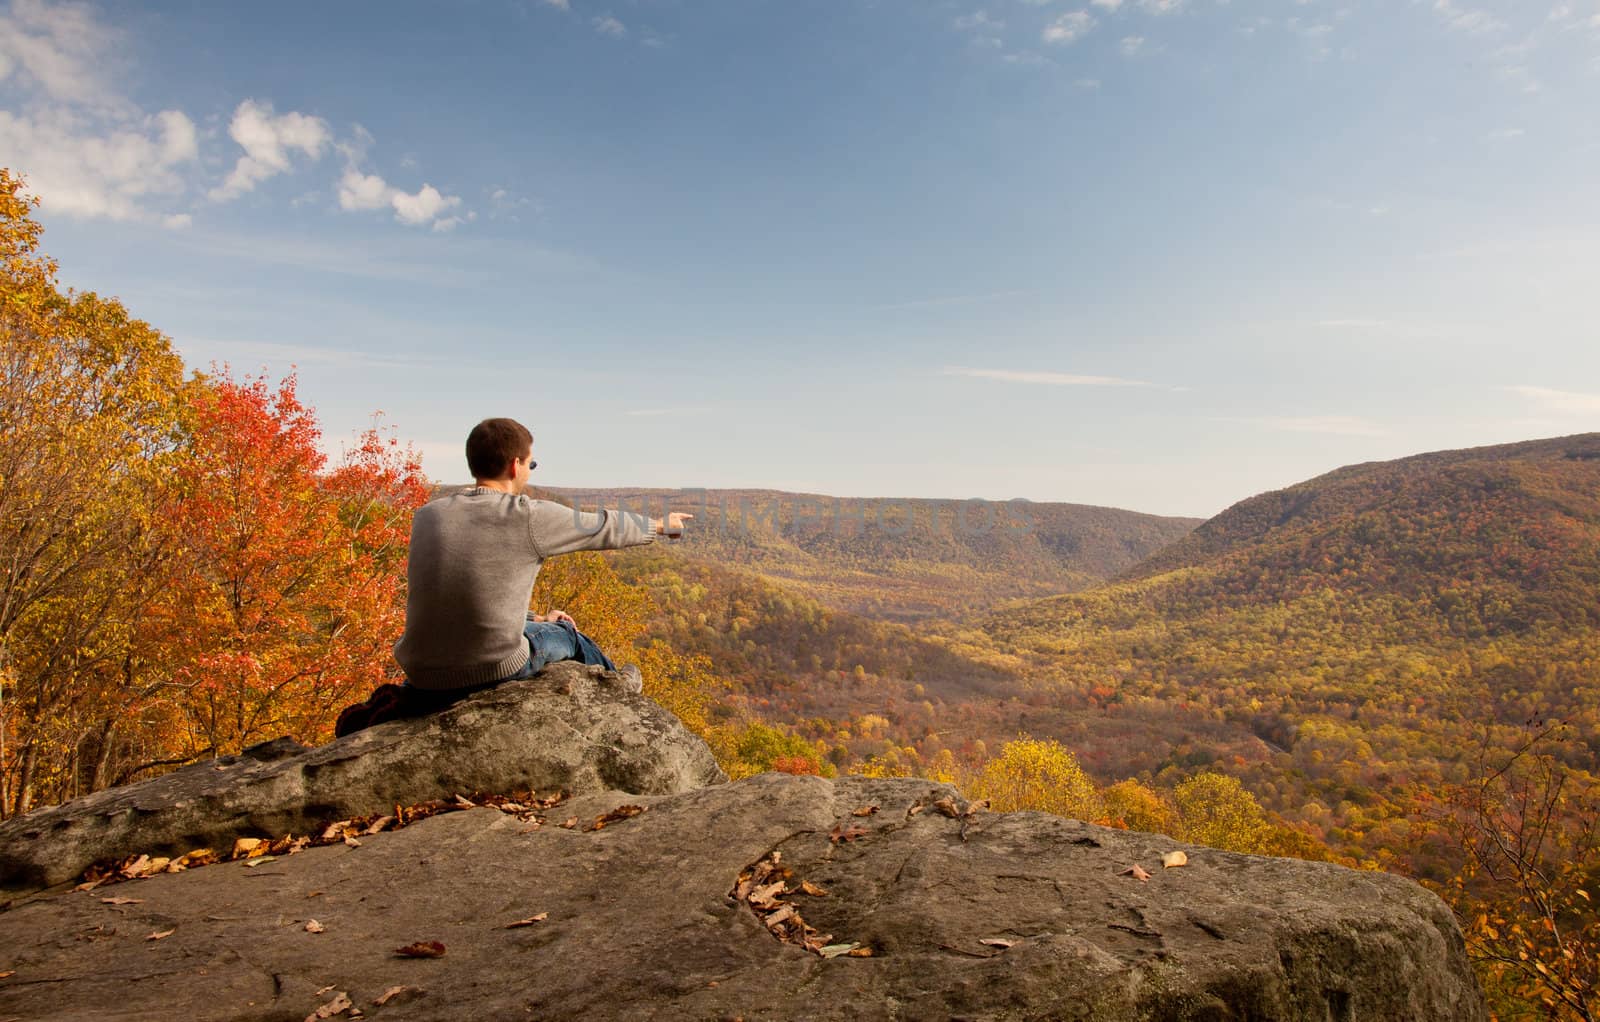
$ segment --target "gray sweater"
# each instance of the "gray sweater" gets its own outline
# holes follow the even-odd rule
[[[476,686],[507,678],[526,667],[531,655],[523,631],[536,578],[545,558],[582,550],[611,549],[654,542],[647,518],[637,514],[579,512],[555,503],[474,486],[428,503],[415,511],[409,552],[406,629],[393,650],[411,685],[434,690]]]

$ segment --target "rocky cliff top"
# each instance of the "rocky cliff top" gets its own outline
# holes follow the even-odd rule
[[[354,799],[319,824],[337,839],[324,845],[79,890],[22,897],[0,914],[0,1017],[301,1020],[319,1018],[459,1019],[1476,1019],[1486,1018],[1455,921],[1438,899],[1406,879],[1326,865],[1221,852],[1038,813],[987,814],[951,789],[918,780],[767,776],[733,783],[718,780],[697,739],[669,728],[644,741],[592,723],[601,703],[619,708],[608,719],[652,717],[646,701],[570,668],[474,698],[436,719],[395,724],[269,763],[224,765],[233,777],[269,778],[257,790],[338,792],[315,778],[342,763],[349,778],[387,776],[401,765],[363,771],[361,758],[390,755],[391,741],[441,752],[412,764],[416,775],[435,773],[436,814],[396,829],[325,828],[343,820]],[[548,715],[538,738],[495,749],[525,763],[564,762],[577,794],[456,800],[465,777],[448,764],[485,759],[491,750],[463,743],[471,722],[515,712],[518,727]],[[86,800],[90,819],[184,813],[191,822],[249,783],[185,783],[166,811],[145,785]],[[71,806],[7,823],[0,844],[8,862],[26,858],[17,847],[45,839]],[[527,765],[505,767],[520,788],[548,789]],[[618,778],[651,779],[628,792],[613,790]],[[213,816],[208,834],[228,832],[228,820]]]

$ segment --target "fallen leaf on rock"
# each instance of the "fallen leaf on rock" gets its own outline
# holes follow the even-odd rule
[[[455,804],[464,809],[477,807],[477,803],[472,801],[459,794],[455,794]]]
[[[267,841],[257,838],[244,837],[236,840],[230,857],[235,859],[249,857],[255,855],[264,854]]]
[[[808,895],[816,897],[824,897],[828,895],[828,891],[809,881],[802,881],[799,890]]]
[[[566,829],[572,829],[576,827],[578,822],[578,817],[571,817],[557,826]]]
[[[913,816],[918,814],[923,811],[926,807],[920,804],[917,804],[910,807],[907,811],[907,816]]]
[[[868,834],[868,830],[859,826],[846,827],[842,824],[837,824],[830,833],[830,841],[835,844],[842,842],[851,842]]]
[[[1130,875],[1143,882],[1148,881],[1152,875],[1136,864],[1118,873],[1119,876]]]
[[[174,934],[176,930],[175,928],[159,932],[154,932],[146,936],[145,941],[156,941],[164,939]]]
[[[343,820],[328,825],[322,833],[319,840],[326,842],[332,842],[339,839],[352,821],[348,820]]]
[[[264,855],[257,857],[248,859],[242,864],[246,868],[253,868],[275,861],[277,857],[269,855]]]
[[[990,807],[990,803],[988,799],[981,799],[974,802],[969,803],[963,815],[965,817],[971,817],[976,815],[981,812],[987,811]]]
[[[937,800],[932,803],[932,808],[944,816],[951,818],[959,818],[961,814],[953,799],[945,797]]]
[[[139,904],[143,902],[143,899],[124,897],[111,897],[99,899],[104,904],[118,906],[132,904]]]
[[[348,846],[354,848],[361,847],[361,842],[356,838],[347,833],[343,836],[343,843]]]
[[[394,953],[400,957],[413,958],[438,958],[444,956],[446,952],[445,946],[441,942],[435,941],[420,941],[395,949]]]
[[[8,978],[15,974],[14,970],[0,972],[0,980]]]
[[[313,996],[321,996],[331,991],[335,988],[335,984],[331,984],[318,989]]]
[[[84,882],[78,885],[74,888],[74,892],[85,892],[90,891],[104,883],[107,878],[101,877]]]
[[[764,921],[769,929],[775,929],[788,920],[798,914],[796,908],[789,904],[785,904],[767,916]]]
[[[880,810],[877,805],[864,806],[853,811],[852,815],[856,817],[867,817],[875,814]]]
[[[305,1022],[316,1022],[346,1013],[353,1007],[353,1003],[346,993],[341,992],[332,1000],[320,1006],[307,1016]]]
[[[760,909],[769,909],[775,907],[776,897],[782,892],[785,885],[784,881],[780,880],[774,883],[759,887],[751,891],[745,899],[754,907]]]
[[[123,877],[130,879],[142,876],[148,868],[151,860],[149,856],[141,854],[121,866],[118,871]]]
[[[1171,868],[1185,866],[1188,861],[1186,854],[1180,850],[1175,850],[1165,854],[1162,859],[1163,868]]]
[[[373,1001],[374,1006],[383,1006],[392,1001],[403,999],[408,999],[412,996],[424,993],[422,988],[407,986],[394,986],[387,989]]]
[[[986,938],[980,939],[979,943],[983,945],[1003,949],[1009,949],[1017,944],[1019,940],[1007,938],[997,938]]]
[[[325,932],[325,926],[315,919],[311,919],[305,924],[304,928],[307,933],[318,934]]]
[[[592,832],[600,830],[609,824],[634,817],[646,811],[648,807],[630,804],[616,807],[596,819],[586,830]]]
[[[392,826],[395,822],[395,817],[386,815],[380,817],[366,828],[363,833],[368,836],[376,834]]]
[[[548,912],[543,912],[536,915],[507,924],[504,928],[511,929],[531,926],[543,921],[548,918]]]
[[[870,947],[864,946],[855,948],[846,953],[848,957],[871,957],[875,954]]]
[[[825,958],[833,958],[846,955],[860,947],[859,942],[853,942],[828,945],[819,949],[819,954]]]

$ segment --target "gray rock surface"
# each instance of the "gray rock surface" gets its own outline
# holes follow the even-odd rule
[[[809,778],[773,774],[671,796],[588,795],[554,809],[542,828],[487,808],[453,813],[345,845],[311,849],[252,869],[232,862],[100,889],[31,899],[0,915],[1,1018],[301,1020],[342,994],[373,1019],[791,1019],[1312,1020],[1479,1020],[1487,1018],[1454,919],[1440,900],[1403,878],[1324,865],[1227,853],[1036,813],[982,814],[965,821],[910,808],[955,793],[924,781]],[[742,872],[776,850],[794,874],[828,893],[784,897],[837,942],[861,942],[874,956],[827,958],[775,939],[749,905],[730,897]],[[595,831],[554,825],[572,815],[588,822],[622,802],[648,805],[648,812]],[[418,941],[440,941],[444,958],[397,958],[392,949]],[[1176,848],[1188,852],[1188,866],[1162,870],[1160,856]],[[1147,883],[1118,873],[1136,862],[1153,873]],[[853,840],[831,840],[839,826],[864,828]],[[394,986],[412,988],[380,1007],[373,1002]],[[544,920],[516,929],[506,924],[543,914]]]
[[[654,701],[626,692],[620,675],[571,662],[553,664],[531,680],[504,684],[470,697],[435,716],[387,723],[310,750],[283,739],[240,756],[199,763],[164,776],[37,811],[0,824],[0,899],[73,880],[94,862],[136,854],[175,855],[200,847],[230,848],[235,837],[303,835],[329,822],[476,791],[504,794],[519,790],[578,794],[610,790],[660,794],[682,792],[726,779],[706,745]]]

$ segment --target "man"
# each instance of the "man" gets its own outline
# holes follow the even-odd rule
[[[533,467],[532,435],[522,424],[504,417],[480,421],[467,438],[466,455],[476,485],[419,507],[414,516],[409,556],[406,628],[394,651],[410,687],[445,697],[504,681],[529,677],[551,662],[570,658],[612,666],[561,609],[538,616],[529,610],[532,589],[544,559],[581,550],[612,549],[653,542],[657,534],[676,539],[691,514],[669,513],[665,520],[601,509],[598,513],[579,512],[551,502],[532,499],[524,493]],[[637,668],[631,668],[628,688],[639,691]]]

